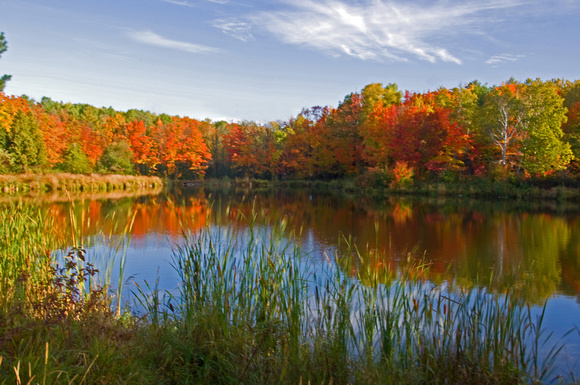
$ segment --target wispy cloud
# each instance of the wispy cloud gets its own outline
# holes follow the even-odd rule
[[[241,21],[237,19],[231,19],[229,20],[216,20],[213,24],[213,26],[221,30],[226,34],[237,39],[245,42],[250,41],[255,39],[251,31],[252,25],[248,23]]]
[[[496,16],[495,11],[520,5],[520,0],[481,0],[477,1],[439,0],[432,2],[409,2],[401,0],[362,0],[355,2],[343,0],[284,0],[289,9],[263,12],[252,15],[248,18],[257,26],[261,26],[284,42],[309,47],[335,55],[346,55],[364,59],[406,61],[413,57],[432,62],[442,61],[461,64],[461,60],[445,46],[448,37],[480,32],[485,22],[493,21]]]
[[[189,7],[194,7],[192,4],[186,1],[176,0],[161,0],[161,1],[172,4]]]
[[[514,62],[519,60],[525,57],[525,55],[499,54],[501,55],[495,55],[489,58],[485,63],[492,66],[493,67],[497,67],[502,64],[510,62]]]
[[[160,0],[160,1],[176,5],[194,8],[200,7],[200,4],[192,4],[191,2],[184,0]],[[224,5],[229,3],[229,0],[205,0],[205,1],[216,4]]]
[[[214,53],[220,52],[221,50],[211,47],[192,43],[168,39],[150,31],[129,31],[129,37],[134,40],[149,45],[172,49],[178,50],[186,52],[199,54]]]

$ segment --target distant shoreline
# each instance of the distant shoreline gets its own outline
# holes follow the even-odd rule
[[[210,179],[202,181],[179,181],[177,184],[187,187],[205,186],[215,188],[247,188],[251,189],[270,188],[303,188],[326,189],[333,191],[364,196],[381,198],[394,195],[405,196],[422,196],[467,198],[520,201],[524,200],[562,202],[580,202],[580,186],[576,179],[563,180],[553,179],[521,181],[503,180],[491,180],[484,178],[474,178],[468,181],[445,182],[425,181],[416,181],[407,186],[367,185],[359,179],[311,180],[268,180],[248,178]]]

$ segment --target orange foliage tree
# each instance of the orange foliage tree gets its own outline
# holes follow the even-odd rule
[[[158,152],[155,141],[151,134],[156,126],[153,126],[149,133],[143,120],[134,120],[134,121],[127,123],[125,128],[128,140],[131,146],[133,152],[133,156],[132,160],[134,164],[147,166],[148,169],[154,169],[157,164],[159,163]]]
[[[36,118],[39,123],[39,128],[43,138],[46,149],[47,164],[52,167],[63,161],[63,157],[69,145],[69,134],[67,125],[57,113],[47,113],[41,106],[37,106],[34,110]]]
[[[244,122],[243,124],[233,123],[228,125],[228,133],[223,137],[224,144],[228,152],[228,158],[232,165],[242,176],[261,177],[273,177],[276,170],[275,158],[277,153],[276,140],[274,133],[271,127],[268,128],[251,122]]]
[[[164,124],[159,120],[157,124],[155,135],[159,145],[159,153],[158,157],[162,165],[166,167],[168,174],[180,177],[187,170],[192,172],[197,176],[202,176],[207,165],[207,161],[211,159],[211,155],[207,146],[198,127],[199,121],[185,117],[186,118],[173,117],[170,123]]]

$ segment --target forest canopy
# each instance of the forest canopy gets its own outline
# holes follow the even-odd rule
[[[358,92],[349,93],[337,107],[310,107],[287,121],[277,121],[264,124],[249,121],[235,122],[199,120],[132,109],[124,112],[104,107],[58,102],[46,97],[36,101],[25,96],[11,96],[0,92],[0,173],[56,170],[79,173],[101,172],[152,175],[191,179],[232,177],[245,177],[269,179],[328,179],[370,175],[387,183],[408,179],[449,180],[500,174],[526,178],[561,173],[577,176],[580,153],[580,81],[529,79],[523,82],[511,78],[499,85],[489,86],[476,81],[450,89],[443,88],[423,93],[401,91],[396,84],[371,83]]]

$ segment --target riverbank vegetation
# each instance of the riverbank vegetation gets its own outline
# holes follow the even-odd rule
[[[14,174],[0,175],[0,188],[2,192],[7,193],[38,192],[52,192],[57,191],[77,193],[86,192],[136,191],[139,190],[152,190],[159,191],[164,184],[161,178],[153,176],[112,175],[92,174],[49,173],[43,174],[26,173],[28,174]]]
[[[397,84],[370,83],[359,92],[349,93],[337,107],[312,107],[286,121],[264,123],[212,121],[132,110],[124,112],[82,104],[56,102],[46,97],[40,101],[0,93],[0,173],[56,170],[72,173],[105,173],[155,175],[177,179],[198,180],[202,178],[244,178],[274,180],[325,180],[346,179],[357,180],[361,188],[396,189],[435,183],[446,185],[478,185],[474,180],[491,184],[511,182],[516,186],[531,183],[540,187],[546,178],[557,184],[577,185],[580,151],[580,81],[530,79],[523,82],[510,79],[499,85],[483,85],[476,81],[454,88],[419,93],[399,91]]]
[[[336,263],[340,255],[325,255],[323,262],[306,254],[294,240],[283,218],[278,220],[271,233],[258,226],[186,233],[186,240],[175,248],[173,262],[181,281],[178,291],[161,293],[154,282],[135,282],[133,311],[118,302],[119,290],[110,287],[111,279],[98,263],[100,257],[91,241],[76,234],[73,214],[70,227],[55,226],[50,216],[24,204],[12,204],[0,211],[0,227],[2,255],[0,290],[0,377],[3,383],[164,383],[335,383],[481,383],[485,384],[524,383],[552,380],[561,344],[557,337],[550,337],[542,328],[543,312],[535,313],[509,289],[499,294],[474,287],[459,287],[450,282],[436,285],[429,281],[429,267],[423,260],[410,257],[399,270],[387,264],[359,272],[355,280],[341,272],[354,270]],[[365,252],[353,249],[345,239],[339,253],[353,253],[363,259]],[[114,263],[122,264],[122,253]]]

